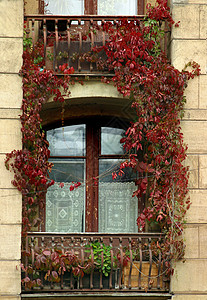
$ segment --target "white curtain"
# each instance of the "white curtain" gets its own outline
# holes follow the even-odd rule
[[[98,15],[136,15],[137,13],[137,0],[98,0]]]
[[[65,183],[64,187],[60,188],[58,183],[56,183],[48,189],[46,196],[46,232],[64,232],[68,233],[83,232],[84,230],[84,211],[85,195],[84,186],[80,186],[72,191],[70,191],[70,187],[74,183]]]
[[[137,0],[97,0],[98,10],[98,14],[101,15],[136,15],[137,13]],[[83,15],[84,13],[84,0],[46,0],[46,12],[47,14],[60,15]]]
[[[126,183],[118,182],[113,182],[109,183],[107,182],[99,183],[99,232],[110,233],[134,233],[138,231],[137,227],[136,222],[138,215],[138,202],[137,197],[132,197],[132,195],[135,190],[135,184],[132,182],[124,182]]]
[[[46,8],[46,12],[47,14],[58,15],[83,15],[84,13],[84,0],[46,0],[46,4],[47,4]]]

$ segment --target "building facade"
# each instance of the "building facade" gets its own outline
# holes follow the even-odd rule
[[[206,72],[207,42],[207,5],[206,0],[192,0],[184,1],[176,0],[171,2],[172,13],[176,22],[180,20],[180,27],[172,29],[170,48],[171,62],[180,71],[188,61],[193,60],[199,63],[201,67],[201,75],[189,82],[186,92],[187,101],[185,110],[185,114],[182,124],[185,141],[188,145],[188,150],[186,164],[190,166],[189,192],[192,204],[188,212],[185,233],[186,244],[185,263],[181,262],[175,264],[175,273],[171,279],[169,293],[150,293],[124,294],[113,293],[110,297],[115,297],[125,298],[129,295],[135,299],[149,299],[198,300],[207,299],[207,273],[206,269],[207,263],[207,255],[206,251],[207,241],[207,184],[206,180],[207,160],[206,128],[207,124],[207,78]],[[23,28],[24,14],[37,14],[39,10],[39,1],[28,0],[25,8],[22,0],[1,0],[0,5],[0,96],[0,126],[1,130],[0,153],[1,176],[0,181],[0,235],[1,239],[0,248],[0,300],[16,300],[22,298],[28,299],[37,297],[52,299],[56,297],[52,293],[42,294],[21,294],[21,221],[22,199],[21,195],[11,183],[14,175],[6,169],[4,164],[5,154],[15,149],[21,149],[22,145],[21,132],[21,126],[19,118],[23,95],[22,88],[22,78],[18,75],[22,64],[23,42]],[[97,116],[112,117],[103,122],[112,124],[118,120],[125,120],[126,111],[130,104],[120,96],[114,87],[110,85],[105,86],[93,77],[82,86],[78,85],[72,86],[70,98],[70,113],[73,117],[70,125],[78,122],[73,120],[81,119],[86,120],[88,115],[92,118]],[[58,108],[49,103],[42,112],[43,123],[50,131],[51,119],[55,122]],[[93,14],[97,11],[97,7],[88,1],[85,8],[87,14]],[[96,231],[97,226],[105,226],[103,221],[102,225],[96,224],[94,228],[90,228],[90,224],[94,224],[94,221],[86,217],[79,217],[88,220],[88,231]],[[93,296],[79,294],[75,296],[68,293],[68,297],[79,297],[90,298]],[[100,292],[92,297],[109,297]],[[122,121],[120,125],[115,127],[124,127],[126,121]],[[110,152],[106,152],[105,160],[110,158]],[[67,295],[58,294],[61,299]],[[53,5],[47,8],[53,11]],[[97,133],[91,133],[93,139]],[[90,132],[90,127],[86,121],[88,127]]]

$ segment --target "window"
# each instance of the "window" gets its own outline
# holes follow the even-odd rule
[[[47,14],[60,15],[82,15],[87,14],[94,15],[98,14],[99,15],[136,15],[138,12],[138,0],[82,0],[47,0],[46,3],[47,3],[46,10]],[[140,12],[140,8],[139,10],[140,14],[144,12]]]
[[[126,156],[120,141],[124,134],[125,129],[113,126],[108,127],[99,123],[95,119],[90,122],[53,129],[47,131],[47,138],[50,144],[51,157],[50,159],[54,166],[50,177],[56,181],[55,185],[49,188],[46,198],[46,231],[51,232],[137,232],[136,220],[138,215],[138,201],[136,197],[131,197],[135,188],[134,180],[136,175],[132,170],[125,170],[123,176],[119,176],[116,180],[112,180],[112,172],[119,169],[119,166]],[[81,186],[70,191],[70,187],[73,182],[81,182]],[[60,182],[64,183],[64,188],[59,187]]]

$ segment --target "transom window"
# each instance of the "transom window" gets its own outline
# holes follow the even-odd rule
[[[45,230],[49,232],[106,232],[110,233],[121,232],[137,232],[136,220],[138,215],[138,202],[136,197],[132,197],[135,186],[134,181],[136,174],[129,170],[125,169],[123,175],[114,180],[112,178],[112,172],[118,170],[120,163],[124,160],[126,156],[120,141],[126,131],[121,128],[103,126],[99,125],[94,121],[85,124],[81,124],[52,129],[47,131],[47,137],[51,156],[50,160],[54,165],[51,174],[51,179],[55,179],[55,185],[49,188],[46,197],[46,205]],[[81,182],[80,186],[71,191],[70,186],[77,182]],[[65,184],[61,189],[60,183]]]
[[[82,0],[46,0],[47,5],[46,8],[47,14],[60,15],[82,15],[86,14],[97,15],[95,14],[102,15],[136,15],[138,12],[138,0]]]

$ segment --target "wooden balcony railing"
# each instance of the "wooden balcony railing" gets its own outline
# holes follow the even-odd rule
[[[22,259],[25,266],[25,272],[23,272],[23,277],[32,280],[39,280],[39,285],[29,289],[23,287],[23,293],[59,292],[82,293],[98,293],[103,292],[107,293],[122,292],[140,293],[147,292],[167,293],[169,289],[169,280],[167,276],[166,259],[163,258],[161,249],[164,236],[160,234],[152,233],[122,234],[111,234],[89,233],[74,234],[56,233],[29,233],[25,240]]]
[[[41,39],[44,45],[44,56],[46,63],[46,68],[53,69],[58,72],[59,66],[65,63],[74,68],[76,75],[78,74],[103,75],[103,73],[110,75],[108,70],[100,69],[97,60],[101,57],[103,61],[106,57],[103,51],[97,55],[87,58],[87,54],[96,46],[104,46],[107,40],[107,34],[102,30],[96,30],[94,25],[100,25],[105,22],[112,22],[115,28],[121,19],[126,19],[129,21],[135,21],[139,24],[143,22],[144,16],[100,16],[96,15],[70,16],[40,15],[25,15],[26,28],[25,29],[27,38],[31,37],[33,44],[39,39]],[[169,31],[165,27],[165,34],[164,38],[161,42],[163,50],[167,51],[167,47]]]

